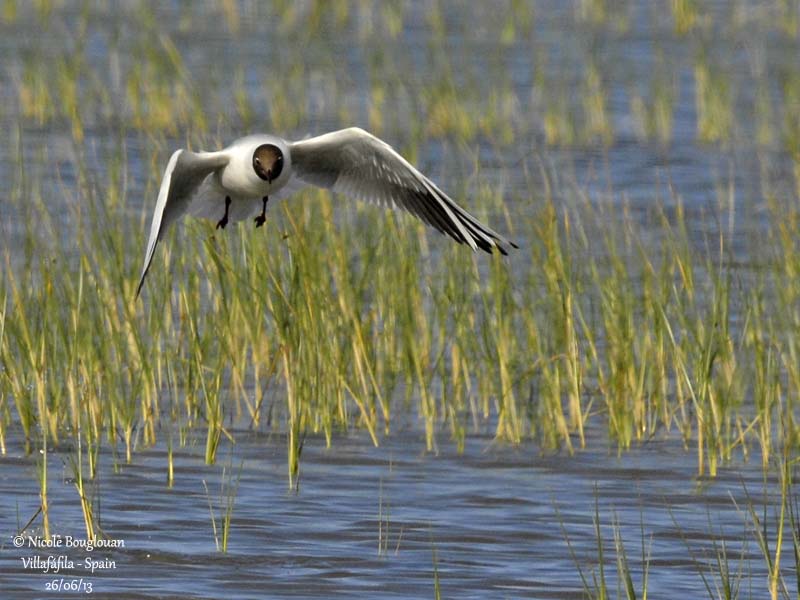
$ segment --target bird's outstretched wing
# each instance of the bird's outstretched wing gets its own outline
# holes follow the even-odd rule
[[[308,183],[387,207],[404,209],[460,243],[466,243],[475,250],[479,248],[490,253],[496,248],[503,254],[507,254],[508,248],[517,246],[479,221],[456,203],[386,143],[360,128],[349,128],[290,144],[290,151],[294,176]]]
[[[158,242],[163,236],[169,226],[185,214],[195,192],[209,174],[226,165],[229,159],[224,152],[210,152],[196,153],[185,150],[178,150],[171,156],[164,174],[152,220],[151,228],[141,275],[136,294],[137,298],[141,290]]]

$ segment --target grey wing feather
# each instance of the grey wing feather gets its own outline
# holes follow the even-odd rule
[[[293,170],[296,176],[305,182],[390,208],[400,208],[413,214],[438,230],[459,242],[468,244],[475,250],[479,248],[490,253],[495,247],[503,254],[516,245],[480,222],[455,202],[386,143],[359,128],[349,128],[290,144]]]
[[[171,156],[164,174],[152,220],[148,242],[140,279],[136,293],[138,297],[153,258],[158,241],[162,238],[169,226],[185,214],[195,192],[209,174],[226,165],[229,159],[226,155],[220,152],[202,153],[195,153],[185,150],[178,150]]]

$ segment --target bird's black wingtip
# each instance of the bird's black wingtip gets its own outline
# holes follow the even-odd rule
[[[515,243],[511,241],[507,240],[503,240],[503,242],[498,242],[496,241],[494,245],[503,256],[509,256],[509,251],[507,245],[514,249],[519,249],[519,246]]]
[[[149,264],[148,267],[143,273],[138,284],[135,294],[134,299],[136,302],[139,298],[144,284],[145,278],[149,269]]]

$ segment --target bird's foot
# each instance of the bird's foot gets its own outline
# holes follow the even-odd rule
[[[231,202],[231,198],[228,196],[226,196],[225,201],[225,212],[222,218],[218,221],[216,225],[216,229],[220,229],[220,228],[224,229],[228,223],[229,209]]]
[[[261,214],[255,217],[254,221],[257,228],[263,225],[266,221],[266,217],[265,213],[268,200],[268,196],[263,197],[263,203],[262,210]]]

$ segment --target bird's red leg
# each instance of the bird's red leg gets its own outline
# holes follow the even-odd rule
[[[228,196],[226,196],[225,201],[225,212],[223,217],[217,222],[216,227],[218,229],[222,228],[224,229],[228,223],[229,209],[231,202],[231,198]]]

